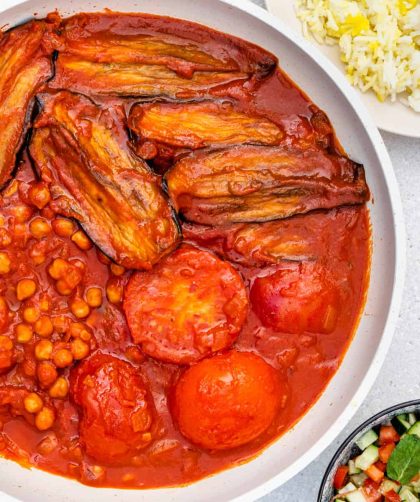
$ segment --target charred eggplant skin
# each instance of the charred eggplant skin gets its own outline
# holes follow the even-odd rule
[[[151,98],[159,97],[192,99],[210,94],[212,89],[238,82],[244,82],[248,80],[248,74],[240,72],[195,72],[191,78],[184,78],[165,66],[115,62],[105,63],[88,61],[73,55],[59,54],[56,64],[56,74],[49,86],[56,89],[67,89],[72,91],[94,96],[145,97]]]
[[[160,97],[190,99],[208,96],[222,87],[244,83],[251,79],[260,80],[275,70],[277,63],[276,56],[252,44],[186,21],[179,21],[176,34],[169,34],[166,22],[157,16],[109,13],[105,14],[81,14],[64,21],[61,34],[61,40],[55,76],[50,86],[56,89],[66,89],[90,95],[132,97]]]
[[[158,16],[143,14],[117,14],[111,13],[89,13],[79,14],[65,20],[63,24],[62,37],[63,52],[90,61],[102,63],[109,63],[113,62],[160,65],[165,66],[184,78],[191,78],[195,71],[226,72],[240,72],[265,77],[274,70],[278,62],[274,55],[251,43],[185,20],[177,20],[177,28],[174,34],[172,21]]]
[[[271,121],[263,117],[253,116],[238,110],[232,102],[226,100],[222,101],[204,101],[196,103],[163,103],[141,104],[136,105],[130,110],[129,121],[129,126],[140,138],[158,143],[162,143],[178,148],[187,148],[196,149],[215,146],[220,147],[241,144],[253,144],[274,145],[279,143],[284,135],[280,128]]]
[[[361,204],[369,200],[369,192],[365,179],[363,166],[352,161],[346,157],[329,153],[325,150],[316,146],[307,146],[303,149],[298,146],[288,146],[268,147],[243,145],[232,148],[208,152],[204,151],[196,152],[179,160],[165,176],[168,190],[176,208],[188,221],[209,225],[217,225],[231,223],[272,221],[318,209],[329,209],[345,205]]]
[[[119,108],[110,107],[106,109],[100,107],[85,97],[64,91],[53,95],[42,95],[43,111],[35,124],[35,130],[30,147],[31,156],[42,179],[51,185],[54,208],[58,213],[77,219],[99,248],[116,262],[128,268],[140,269],[150,269],[161,257],[170,252],[179,244],[180,232],[172,210],[160,185],[160,179],[150,171],[149,167],[131,151],[124,130],[120,123],[122,112]]]
[[[15,167],[17,155],[23,143],[29,124],[35,95],[52,75],[53,71],[50,57],[53,47],[47,37],[56,28],[56,22],[32,21],[0,35],[0,122],[2,126],[2,133],[0,137],[0,187],[4,188],[10,180]]]

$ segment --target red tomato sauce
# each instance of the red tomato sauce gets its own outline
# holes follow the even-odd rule
[[[94,245],[84,251],[68,236],[61,236],[54,230],[58,216],[47,206],[38,210],[31,199],[30,186],[38,187],[29,158],[24,154],[16,179],[4,192],[0,205],[0,252],[7,254],[9,271],[0,275],[0,293],[11,309],[2,334],[13,340],[13,362],[0,376],[0,454],[22,464],[77,479],[84,483],[104,487],[143,488],[185,484],[251,459],[293,426],[313,405],[335,373],[351,341],[363,308],[369,278],[371,235],[368,209],[364,206],[344,207],[326,212],[294,217],[289,220],[292,230],[295,221],[301,236],[311,232],[311,219],[323,216],[321,236],[310,250],[330,273],[331,280],[336,286],[337,314],[333,328],[325,333],[304,332],[293,334],[264,326],[250,305],[247,319],[233,347],[240,351],[254,352],[275,368],[287,382],[288,396],[281,404],[281,410],[265,432],[245,445],[221,451],[209,451],[194,445],[180,433],[171,415],[168,402],[172,387],[184,370],[184,366],[161,362],[145,355],[132,340],[120,301],[112,304],[107,298],[107,289],[121,295],[132,273],[114,266]],[[157,416],[157,439],[123,465],[107,466],[90,457],[79,445],[78,434],[80,417],[78,407],[68,396],[63,399],[52,399],[36,377],[39,361],[36,357],[35,346],[43,338],[35,334],[25,343],[18,343],[17,326],[26,323],[24,310],[34,307],[33,317],[45,315],[52,321],[54,332],[48,339],[56,346],[69,349],[73,340],[70,325],[82,322],[88,333],[85,338],[89,353],[100,351],[128,361],[140,368],[149,386]],[[289,142],[320,142],[328,148],[341,150],[327,117],[279,70],[259,84],[251,96],[231,89],[243,109],[265,116],[283,128]],[[55,258],[61,258],[79,269],[82,277],[76,287],[81,298],[92,285],[100,289],[103,301],[100,307],[89,309],[88,315],[77,319],[71,307],[71,297],[60,294],[48,270]],[[12,405],[3,397],[11,386],[39,392],[55,410],[55,423],[47,430],[40,432],[17,399]],[[232,265],[243,277],[248,294],[257,278],[267,276],[291,264],[287,261],[263,266],[249,266],[232,261]],[[226,246],[223,232],[197,236],[185,227],[184,238],[188,242],[223,256]],[[36,283],[36,293],[28,299],[18,301],[16,294],[17,281],[30,278]],[[45,219],[47,231],[41,238],[35,238],[30,225],[40,216]],[[174,34],[184,33],[185,27],[177,21],[164,19],[161,23]],[[67,380],[74,363],[56,371]],[[124,24],[117,18],[113,32],[124,33]]]

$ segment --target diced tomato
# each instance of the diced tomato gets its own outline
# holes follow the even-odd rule
[[[379,455],[380,461],[386,464],[388,462],[391,455],[396,446],[395,443],[389,443],[384,445],[379,448]]]
[[[349,469],[347,465],[341,465],[343,466],[339,466],[336,472],[334,479],[334,488],[337,490],[341,489],[345,484]]]
[[[380,445],[384,445],[390,443],[395,443],[399,441],[400,437],[395,429],[392,425],[388,425],[390,426],[381,426],[380,430],[379,439],[379,443]]]
[[[388,502],[400,502],[401,500],[401,498],[398,493],[397,493],[393,490],[389,490],[391,491],[386,492],[384,496],[385,496],[385,500]]]
[[[381,461],[378,461],[374,464],[380,471],[385,472],[386,470],[386,464]]]
[[[378,468],[375,464],[372,464],[368,469],[364,471],[367,476],[371,479],[377,483],[381,482],[384,476],[384,472]]]
[[[380,484],[376,482],[369,478],[364,482],[362,490],[367,500],[367,502],[380,502],[382,499],[382,495],[379,489],[380,488]]]

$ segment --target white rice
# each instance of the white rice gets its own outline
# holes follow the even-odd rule
[[[398,99],[420,114],[420,0],[296,0],[297,14],[302,23],[304,33],[307,37],[311,34],[319,44],[339,45],[341,58],[346,67],[346,73],[350,82],[364,92],[371,90],[375,93],[380,101],[390,100],[394,102]]]

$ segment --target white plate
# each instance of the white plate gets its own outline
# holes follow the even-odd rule
[[[381,103],[371,91],[364,93],[357,90],[364,103],[372,115],[377,126],[381,129],[389,132],[406,136],[420,138],[420,113],[415,112],[410,108],[398,102],[393,103],[389,101]],[[295,0],[266,0],[268,10],[289,27],[302,35],[302,28],[301,23],[296,15],[295,8]],[[341,73],[345,74],[344,66],[340,59],[338,46],[333,46],[321,45],[311,38],[311,42],[326,56],[337,66]]]
[[[329,60],[285,25],[264,10],[245,0],[73,0],[65,2],[54,0],[0,0],[0,25],[21,23],[35,12],[42,16],[58,8],[64,16],[81,11],[97,11],[107,7],[115,10],[146,12],[182,18],[199,22],[254,42],[276,54],[283,68],[291,77],[322,109],[326,110],[342,143],[352,158],[365,164],[367,177],[375,202],[370,205],[373,239],[371,278],[366,305],[356,334],[338,371],[319,400],[296,426],[251,462],[223,472],[186,487],[142,491],[110,489],[94,489],[71,480],[36,470],[28,470],[11,461],[0,459],[0,488],[7,494],[28,502],[90,502],[95,499],[104,502],[215,502],[254,500],[279,486],[302,470],[326,448],[342,430],[360,406],[375,381],[390,345],[400,306],[405,266],[405,235],[400,197],[391,162],[379,132],[357,94]]]

